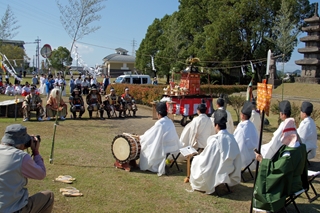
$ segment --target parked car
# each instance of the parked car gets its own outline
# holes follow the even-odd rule
[[[118,83],[135,84],[151,84],[151,79],[149,75],[120,75],[119,78],[118,76],[114,82],[114,83]]]

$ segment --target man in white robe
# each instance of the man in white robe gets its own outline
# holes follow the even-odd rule
[[[207,145],[201,154],[194,157],[191,166],[190,183],[193,190],[203,191],[207,194],[211,194],[215,192],[215,187],[226,182],[229,186],[233,186],[240,183],[241,177],[241,159],[239,147],[232,134],[231,134],[226,130],[227,114],[224,110],[221,109],[216,111],[214,116],[215,122],[215,129],[217,134],[209,137],[207,141]]]
[[[177,153],[182,146],[179,140],[179,138],[172,120],[167,117],[167,107],[165,102],[161,102],[156,106],[158,117],[158,121],[148,130],[144,134],[140,136],[141,149],[140,156],[140,170],[148,170],[152,172],[157,172],[159,177],[165,173],[165,167],[166,155],[169,153]]]
[[[231,134],[233,134],[234,130],[234,124],[231,114],[228,110],[224,109],[225,102],[224,99],[220,98],[218,98],[216,103],[217,107],[217,111],[218,110],[222,109],[226,111],[227,115],[227,127],[226,127],[228,132]],[[214,126],[214,114],[213,112],[211,120]]]
[[[306,146],[308,154],[308,159],[310,159],[315,158],[316,154],[317,144],[317,129],[314,121],[310,116],[313,110],[313,106],[312,103],[308,102],[303,102],[301,106],[301,109],[300,116],[302,120],[297,131],[299,135],[301,140]]]
[[[259,114],[256,110],[256,102],[252,102],[253,108],[251,114],[250,120],[254,125],[257,130],[258,136],[259,137],[260,137],[261,125],[261,119],[260,112]]]
[[[208,137],[214,134],[215,134],[214,128],[212,123],[210,119],[206,114],[207,109],[206,105],[202,103],[202,104],[198,105],[197,112],[198,116],[194,118],[191,122],[186,125],[181,134],[180,139],[183,145],[183,147],[190,146],[191,146],[196,149],[201,149],[203,150],[206,146]]]
[[[245,102],[240,115],[241,121],[236,128],[234,133],[234,137],[238,144],[240,150],[242,163],[241,168],[243,169],[249,165],[255,157],[255,153],[253,150],[256,148],[258,148],[259,140],[258,134],[256,129],[253,123],[249,120],[251,116],[252,111],[252,107],[253,107],[251,102],[247,101],[248,102]]]
[[[285,120],[291,116],[291,105],[289,101],[285,100],[284,100],[279,103],[280,118],[282,121],[279,126],[277,130],[273,133],[273,136],[270,142],[261,146],[261,154],[263,158],[271,159],[273,156],[279,149],[282,145],[281,140],[280,140],[284,125]]]

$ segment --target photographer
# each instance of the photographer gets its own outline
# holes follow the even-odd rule
[[[28,178],[40,180],[44,179],[46,175],[46,169],[42,158],[39,152],[40,140],[40,136],[28,136],[26,127],[19,124],[13,124],[6,127],[5,133],[1,140],[0,149],[0,212],[51,212],[53,207],[54,199],[54,194],[50,191],[43,191],[35,194],[29,197],[28,191],[25,185],[27,184]],[[31,147],[33,158],[27,153],[22,150]]]

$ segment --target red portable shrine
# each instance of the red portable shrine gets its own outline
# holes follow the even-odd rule
[[[213,112],[213,108],[212,97],[201,93],[200,86],[200,79],[201,75],[194,66],[189,66],[188,68],[180,73],[181,75],[180,83],[176,86],[172,80],[169,85],[163,89],[164,93],[163,98],[165,98],[167,102],[168,112],[170,114],[181,115],[182,117],[180,122],[182,126],[186,126],[188,117],[191,121],[196,114],[197,116],[197,107],[203,102],[207,107],[207,111],[206,113],[209,117]]]

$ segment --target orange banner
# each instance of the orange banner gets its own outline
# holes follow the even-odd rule
[[[266,84],[265,82],[263,83],[258,83],[257,88],[257,110],[258,108],[261,112],[264,110],[266,115],[269,116],[270,105],[271,103],[272,92],[273,86],[270,84]]]

